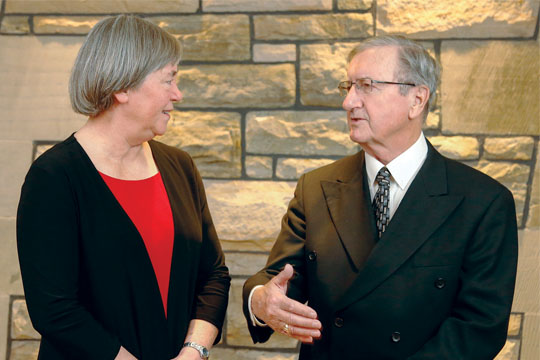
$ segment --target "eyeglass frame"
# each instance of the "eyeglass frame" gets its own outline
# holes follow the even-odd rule
[[[341,96],[347,96],[354,83],[355,87],[356,86],[358,81],[362,81],[369,80],[370,87],[370,91],[366,92],[362,90],[365,94],[372,93],[373,89],[373,83],[380,84],[388,84],[399,85],[412,86],[414,87],[418,85],[411,83],[396,82],[375,80],[368,78],[359,78],[358,80],[352,81],[348,80],[339,82],[338,87]],[[349,85],[348,87],[346,86],[342,86],[345,84]]]

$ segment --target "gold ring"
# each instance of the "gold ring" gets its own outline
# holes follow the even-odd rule
[[[283,327],[283,332],[287,335],[289,335],[290,329],[289,325],[286,322]]]

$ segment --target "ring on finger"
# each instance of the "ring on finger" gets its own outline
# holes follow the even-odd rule
[[[289,335],[290,333],[290,328],[288,324],[286,322],[283,327],[283,330],[284,334]]]

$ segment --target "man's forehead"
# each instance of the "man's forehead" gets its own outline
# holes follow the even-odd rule
[[[379,46],[366,49],[356,54],[351,60],[349,64],[347,74],[348,72],[349,77],[355,75],[359,77],[369,76],[371,74],[363,74],[364,72],[369,73],[375,73],[375,75],[386,74],[393,74],[397,58],[398,49],[394,46]]]

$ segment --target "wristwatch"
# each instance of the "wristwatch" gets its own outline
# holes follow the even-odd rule
[[[200,357],[204,360],[208,360],[210,355],[209,351],[205,346],[198,344],[194,342],[187,342],[183,344],[183,347],[190,347],[196,349],[199,353]]]

